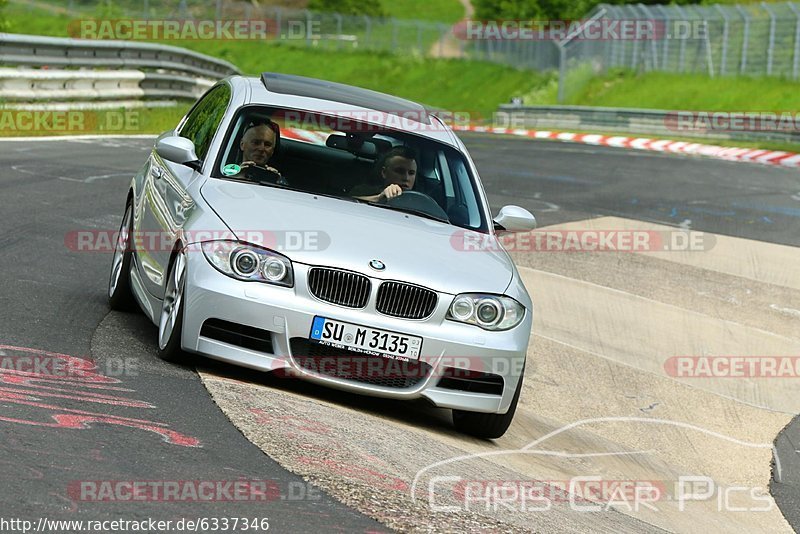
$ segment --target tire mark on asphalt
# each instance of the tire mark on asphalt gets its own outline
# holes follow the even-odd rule
[[[52,428],[89,429],[94,424],[101,423],[144,430],[157,434],[167,443],[188,447],[202,447],[201,443],[195,438],[170,429],[166,423],[106,413],[100,413],[43,402],[41,398],[57,399],[110,406],[143,409],[156,409],[151,403],[121,396],[117,393],[133,391],[120,386],[121,380],[100,374],[95,363],[89,360],[68,355],[30,348],[7,345],[0,345],[0,385],[0,402],[17,406],[20,417],[12,416],[12,411],[6,409],[0,417],[2,422]],[[28,411],[24,407],[44,410],[45,419],[28,419]],[[93,389],[102,390],[97,394]]]

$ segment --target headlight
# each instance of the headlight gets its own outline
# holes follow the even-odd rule
[[[235,241],[220,240],[202,242],[202,249],[207,260],[219,271],[235,279],[246,281],[256,281],[289,287],[293,287],[293,271],[291,261],[284,256],[275,252],[255,246]]]
[[[475,325],[487,330],[507,330],[519,324],[524,317],[525,309],[520,303],[510,297],[482,294],[459,294],[453,301],[447,313],[447,319]]]

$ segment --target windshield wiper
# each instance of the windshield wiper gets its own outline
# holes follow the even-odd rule
[[[448,224],[451,224],[449,219],[436,216],[428,212],[411,208],[405,207],[392,206],[385,204],[374,202],[368,202],[370,205],[383,208],[402,212],[416,215],[422,217],[430,219]]]

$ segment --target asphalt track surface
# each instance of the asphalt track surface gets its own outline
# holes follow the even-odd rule
[[[102,373],[120,378],[93,389],[84,384],[12,383],[6,373],[0,389],[1,510],[4,517],[80,519],[169,519],[211,517],[269,518],[271,528],[279,532],[314,530],[382,531],[386,526],[310,487],[262,452],[226,419],[192,368],[169,366],[153,358],[156,332],[142,316],[130,315],[128,322],[109,315],[105,297],[110,254],[73,252],[64,244],[69,231],[117,229],[129,178],[145,159],[153,141],[146,139],[107,139],[103,140],[3,141],[0,145],[0,268],[4,274],[0,282],[0,344],[5,354],[13,356],[48,353],[94,360]],[[494,211],[511,202],[534,211],[542,227],[607,216],[656,223],[794,247],[800,246],[800,182],[797,171],[627,150],[465,134],[465,140],[479,168]],[[273,480],[279,493],[257,503],[90,502],[74,498],[76,480],[236,480]],[[800,437],[796,427],[788,429],[777,442],[786,475],[771,488],[784,514],[796,531],[800,528],[800,469],[796,457]],[[242,376],[235,370],[205,362],[205,366],[222,375]],[[136,372],[114,373],[122,365]]]

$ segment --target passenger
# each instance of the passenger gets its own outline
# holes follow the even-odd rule
[[[372,202],[379,202],[399,196],[405,191],[413,189],[416,180],[417,166],[417,154],[415,150],[406,146],[398,146],[387,151],[379,160],[376,166],[378,179],[374,183],[360,184],[352,188],[348,195],[356,198]]]

